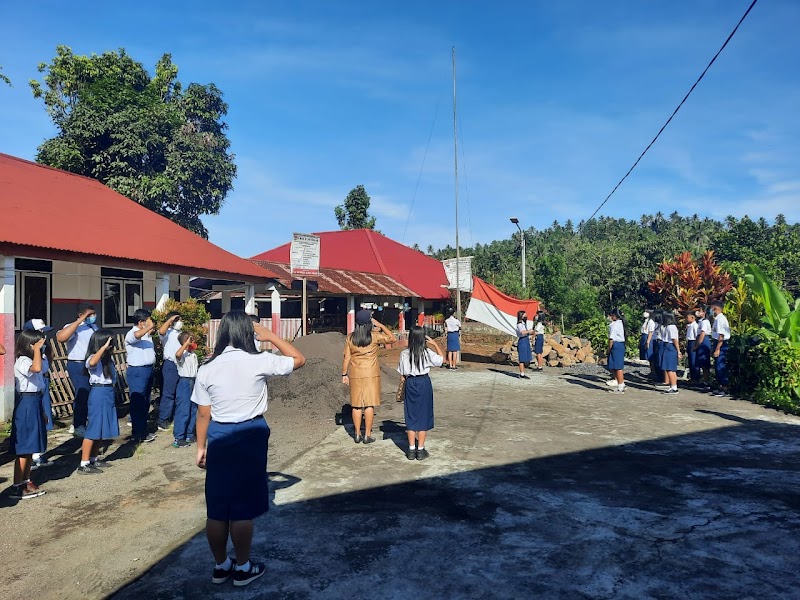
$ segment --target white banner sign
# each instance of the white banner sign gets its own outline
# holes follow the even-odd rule
[[[448,280],[448,288],[454,290],[457,286],[460,291],[467,292],[471,292],[473,287],[472,272],[472,257],[461,257],[458,261],[455,259],[449,259],[442,261]]]
[[[320,238],[314,235],[294,233],[291,245],[290,256],[290,267],[292,276],[297,275],[304,277],[309,276],[318,276],[320,265]]]

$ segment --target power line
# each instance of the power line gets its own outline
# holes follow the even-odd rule
[[[697,79],[667,120],[652,140],[637,159],[633,165],[616,185],[604,200],[592,214],[584,223],[584,225],[592,220],[632,172],[636,167],[644,156],[653,145],[672,120],[689,97],[735,34],[742,23],[756,4],[758,0],[753,0],[752,2],[720,48]]]
[[[435,126],[438,115],[438,110],[441,99],[441,94],[435,105],[435,112],[433,121],[427,142],[422,162],[415,187],[408,215],[402,237],[400,242],[404,242],[414,205],[425,163]]]

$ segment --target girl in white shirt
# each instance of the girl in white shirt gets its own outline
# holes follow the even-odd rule
[[[609,391],[620,394],[624,393],[625,388],[623,368],[624,370],[625,343],[626,337],[622,311],[616,308],[609,312],[608,318],[610,319],[609,328],[608,360],[607,365],[617,383],[616,388]]]
[[[405,394],[404,411],[407,430],[408,448],[406,455],[409,460],[424,460],[430,455],[425,448],[427,432],[434,427],[433,406],[433,391],[429,373],[431,368],[443,365],[444,357],[436,342],[425,335],[424,330],[419,327],[411,327],[408,339],[408,348],[401,353],[397,370],[405,380]]]
[[[46,425],[42,407],[42,400],[45,384],[42,372],[45,337],[41,332],[33,330],[24,330],[19,333],[15,347],[16,361],[14,365],[15,387],[15,404],[12,420],[10,443],[11,452],[15,455],[14,476],[11,497],[15,499],[28,499],[40,496],[46,493],[30,480],[33,453],[43,453],[46,448]]]
[[[532,362],[532,349],[530,341],[530,334],[534,332],[528,324],[526,311],[518,311],[517,316],[517,321],[516,332],[518,340],[517,348],[518,352],[519,378],[529,379],[524,373],[525,367]]]
[[[110,440],[119,436],[119,430],[115,400],[114,384],[116,380],[116,369],[112,359],[113,345],[113,333],[105,329],[101,329],[93,333],[89,341],[85,363],[91,388],[88,400],[88,416],[86,429],[81,449],[81,461],[77,470],[77,474],[95,475],[103,473],[102,467],[110,466],[97,459],[100,440]]]
[[[250,561],[250,555],[254,519],[269,510],[267,459],[270,430],[263,416],[268,407],[267,378],[274,375],[287,375],[305,363],[305,358],[298,350],[268,329],[254,324],[243,310],[231,310],[221,319],[213,355],[198,370],[191,401],[197,404],[197,448],[196,465],[206,470],[207,538],[216,563],[212,576],[212,583],[221,584],[233,576],[235,586],[247,585],[265,573],[265,563]],[[253,334],[258,334],[259,342],[270,342],[282,355],[256,351]],[[227,556],[227,543],[230,536],[237,556],[233,560]]]
[[[679,335],[675,317],[672,312],[664,312],[662,319],[663,326],[662,337],[662,345],[661,368],[664,372],[666,376],[669,388],[662,393],[667,394],[677,394],[677,366],[681,358],[681,354],[679,344]]]
[[[696,316],[692,310],[685,315],[687,324],[686,329],[686,341],[687,359],[690,375],[691,382],[695,383],[700,380],[700,371],[697,365],[696,355],[697,353],[696,343],[699,332],[699,325],[696,320]]]
[[[545,332],[544,319],[544,311],[538,311],[536,317],[534,331],[535,335],[534,346],[534,351],[537,361],[537,366],[539,371],[543,370],[543,353]]]

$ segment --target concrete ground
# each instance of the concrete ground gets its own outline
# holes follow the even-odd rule
[[[533,372],[529,381],[509,377],[510,367],[433,372],[437,425],[427,444],[432,456],[422,463],[406,460],[401,405],[381,411],[379,442],[370,446],[355,445],[346,429],[339,428],[273,475],[274,503],[270,513],[257,520],[253,554],[267,562],[267,575],[246,588],[210,584],[212,560],[203,534],[192,538],[112,597],[116,599],[273,598],[539,598],[800,598],[800,560],[797,537],[800,526],[800,419],[744,402],[687,392],[668,398],[634,382],[623,396],[609,394],[600,377]]]

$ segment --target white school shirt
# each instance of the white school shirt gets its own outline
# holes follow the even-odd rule
[[[68,352],[68,360],[80,361],[82,362],[85,360],[88,349],[89,342],[92,335],[98,328],[96,325],[89,325],[85,323],[81,323],[73,334],[66,343],[66,347]],[[62,330],[69,326],[67,324]]]
[[[645,335],[649,334],[655,331],[656,327],[655,323],[652,319],[648,318],[644,322],[641,329],[641,333]]]
[[[35,373],[30,370],[33,364],[33,359],[23,356],[17,359],[14,364],[15,388],[18,393],[26,393],[43,391],[45,387],[45,382],[42,372]]]
[[[516,329],[517,337],[519,338],[528,337],[529,334],[524,334],[521,332],[528,330],[527,320],[526,322],[521,322],[517,324]]]
[[[543,335],[545,332],[545,327],[543,323],[539,322],[538,321],[535,327],[535,333],[538,337],[538,335]]]
[[[654,329],[653,337],[654,339],[659,341],[663,341],[663,333],[664,327],[659,325],[657,325]]]
[[[125,345],[127,356],[127,362],[128,366],[150,366],[155,364],[156,358],[154,345],[150,333],[146,334],[137,340],[134,333],[142,329],[135,325],[131,330],[128,331],[125,337]]]
[[[112,360],[112,378],[105,377],[103,369],[102,359],[93,368],[90,364],[91,356],[85,359],[85,365],[89,375],[89,381],[90,385],[105,384],[114,384],[113,375],[113,370],[115,367]]]
[[[712,337],[715,341],[721,337],[723,341],[729,340],[731,336],[731,332],[728,320],[724,314],[721,313],[715,317],[712,332]]]
[[[663,340],[662,340],[665,344],[672,345],[674,340],[679,339],[679,334],[678,329],[676,325],[670,324],[664,328],[663,336]]]
[[[622,320],[612,321],[609,325],[609,339],[615,342],[625,342],[624,333],[624,326]]]
[[[163,354],[164,360],[168,360],[174,363],[176,362],[176,352],[180,349],[181,345],[178,339],[180,332],[177,331],[170,327],[164,336]]]
[[[199,365],[197,357],[195,353],[187,350],[183,354],[180,359],[176,359],[177,370],[179,377],[188,378],[193,378],[197,376],[198,368]]]
[[[698,338],[699,336],[699,332],[703,331],[706,335],[706,337],[711,337],[712,331],[711,324],[707,318],[700,319],[699,325]]]
[[[699,325],[696,321],[691,323],[687,323],[686,336],[686,341],[694,341],[697,339],[699,330]]]
[[[431,367],[440,367],[443,363],[444,358],[427,347],[423,359],[422,368],[415,364],[412,365],[410,351],[407,349],[402,351],[400,357],[397,372],[404,376],[417,376],[429,374]]]
[[[223,423],[236,423],[249,420],[263,414],[268,409],[267,377],[275,375],[289,375],[294,369],[294,359],[290,357],[278,356],[268,352],[250,354],[245,351],[228,346],[217,358],[199,368],[191,401],[201,406],[211,406],[211,420]]]
[[[458,332],[461,328],[461,323],[458,319],[451,315],[445,322],[447,332]]]

